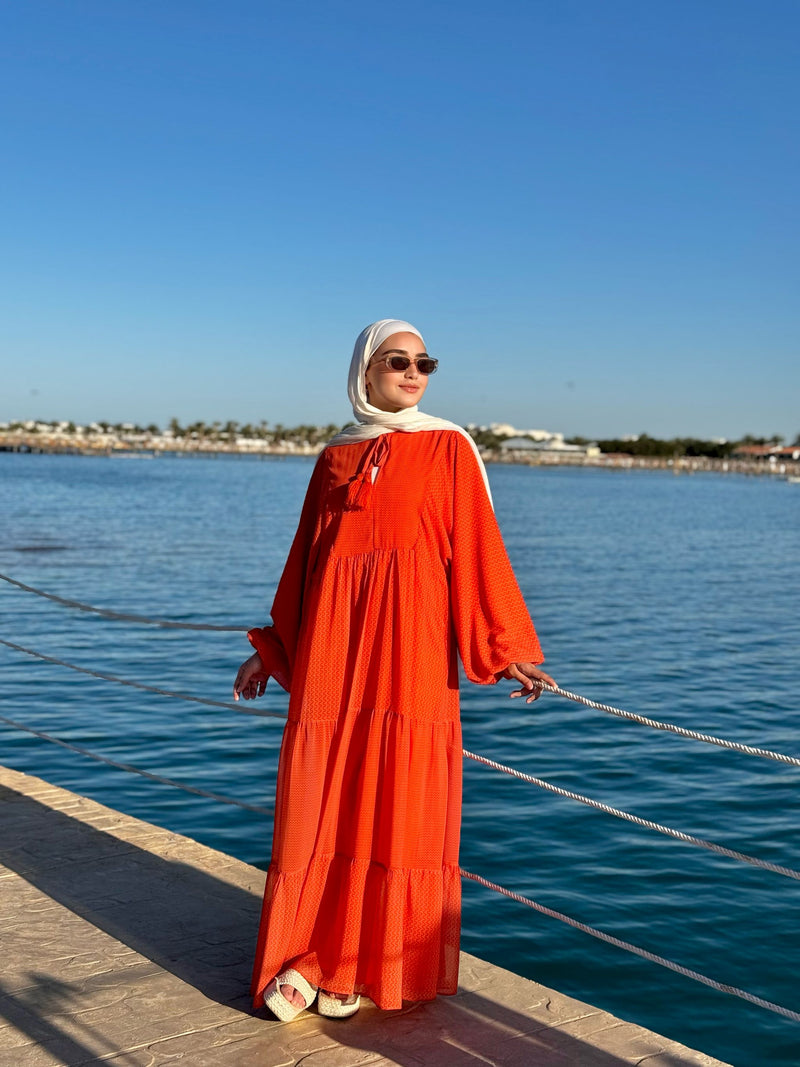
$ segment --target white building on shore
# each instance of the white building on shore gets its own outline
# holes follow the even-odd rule
[[[472,424],[467,427],[470,432],[479,431],[489,432],[495,436],[503,439],[500,444],[500,451],[507,456],[540,453],[562,454],[570,453],[576,455],[595,456],[600,454],[600,449],[594,442],[586,445],[567,444],[562,433],[539,429],[519,429],[507,423],[493,423],[486,426],[476,426]]]

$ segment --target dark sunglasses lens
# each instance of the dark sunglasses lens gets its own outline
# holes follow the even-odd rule
[[[401,355],[396,355],[389,357],[388,363],[390,368],[395,371],[403,371],[407,370],[411,362],[409,358]]]
[[[429,375],[435,372],[438,364],[438,360],[431,358],[422,358],[417,361],[417,367],[420,373],[425,375]]]

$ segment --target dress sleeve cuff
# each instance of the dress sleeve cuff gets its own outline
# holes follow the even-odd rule
[[[291,672],[285,651],[273,626],[261,628],[254,628],[247,632],[248,640],[261,659],[264,670],[272,677],[288,692],[291,685]]]

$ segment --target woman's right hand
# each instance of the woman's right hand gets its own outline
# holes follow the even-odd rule
[[[240,695],[246,700],[262,696],[264,694],[269,676],[265,669],[258,653],[253,653],[240,667],[237,673],[233,688],[234,700],[238,701]]]

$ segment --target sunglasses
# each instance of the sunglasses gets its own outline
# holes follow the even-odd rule
[[[435,373],[438,365],[438,360],[429,356],[419,357],[415,359],[406,356],[394,354],[390,354],[373,362],[368,366],[373,366],[379,363],[384,363],[390,370],[399,372],[407,370],[413,362],[420,374],[427,375]]]

